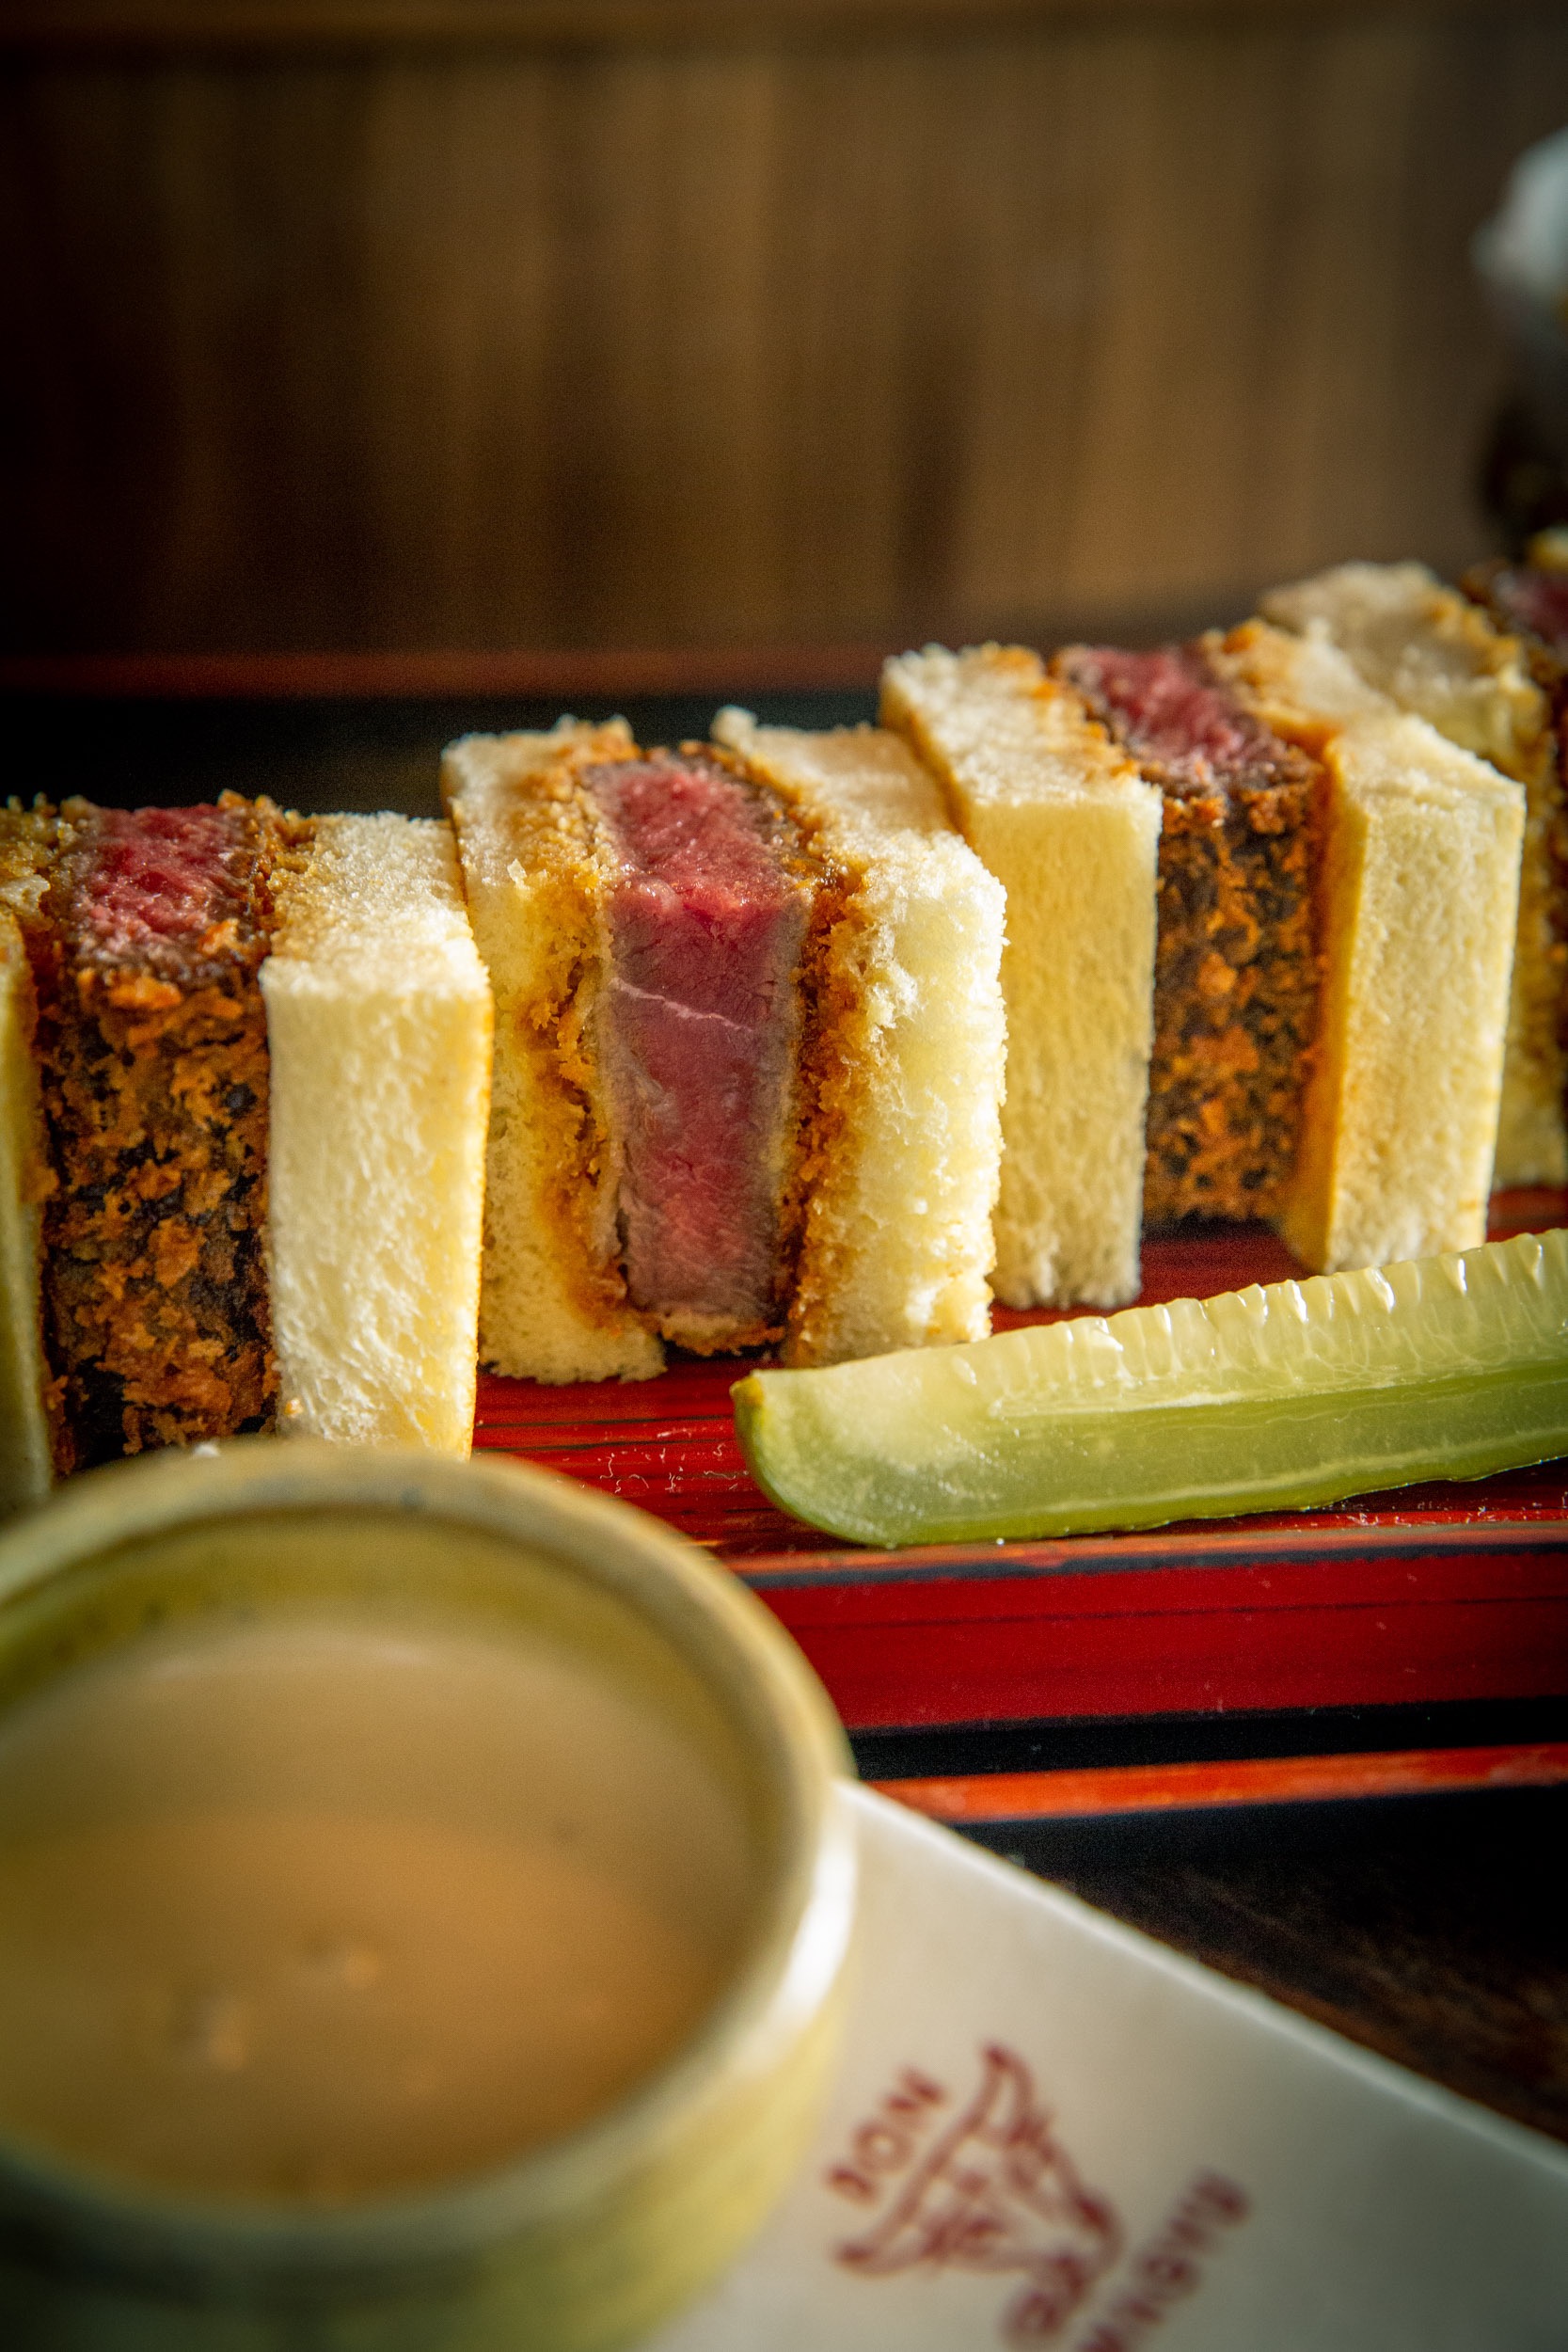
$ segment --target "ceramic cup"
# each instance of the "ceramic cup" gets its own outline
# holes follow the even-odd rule
[[[673,2058],[578,2129],[481,2174],[344,2205],[208,2201],[110,2177],[0,2139],[0,2344],[51,2352],[261,2352],[285,2346],[334,2352],[592,2352],[635,2342],[714,2277],[752,2233],[804,2153],[831,2057],[854,1896],[853,1836],[838,1783],[848,1763],[840,1727],[811,1671],[762,1606],[693,1548],[648,1517],[545,1473],[516,1466],[252,1439],[93,1471],[0,1540],[0,1710],[151,1628],[327,1603],[374,1625],[413,1597],[504,1640],[540,1632],[569,1645],[700,1746],[739,1807],[753,1857],[743,1932],[720,1994]]]

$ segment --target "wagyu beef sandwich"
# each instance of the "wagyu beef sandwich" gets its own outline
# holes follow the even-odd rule
[[[1262,1218],[1278,1213],[1294,1169],[1319,1006],[1315,870],[1323,791],[1318,761],[1274,733],[1192,645],[1142,653],[1082,644],[1058,651],[1048,668],[1022,648],[927,649],[888,662],[882,679],[883,717],[905,731],[942,781],[969,840],[1008,887],[1010,933],[1005,967],[1009,1029],[1006,1143],[998,1222],[998,1288],[1010,1304],[1117,1304],[1137,1294],[1140,1224],[1195,1215]]]
[[[1052,662],[1162,795],[1151,1047],[1143,1215],[1155,1224],[1195,1214],[1235,1219],[1266,1218],[1277,1214],[1297,1161],[1305,1088],[1317,1029],[1319,946],[1314,890],[1324,792],[1318,761],[1272,732],[1214,672],[1199,646],[1175,644],[1146,652],[1081,644],[1060,650]]]
[[[1554,724],[1548,653],[1528,616],[1548,616],[1550,575],[1539,569],[1496,566],[1483,579],[1489,610],[1480,610],[1418,564],[1346,564],[1263,596],[1266,618],[1298,635],[1322,637],[1343,653],[1369,685],[1525,787],[1526,819],[1496,1164],[1498,1184],[1558,1183],[1568,1177],[1568,1136],[1563,1122],[1568,1067],[1568,817],[1564,804],[1560,731]]]
[[[340,1438],[409,1438],[464,1450],[470,1437],[489,994],[470,941],[448,829],[392,818],[295,818],[229,797],[215,807],[108,812],[82,803],[0,811],[0,906],[5,921],[0,1058],[8,1088],[0,1225],[8,1266],[3,1379],[35,1434],[12,1497],[38,1491],[40,1424],[56,1472],[152,1447],[282,1426]]]
[[[265,1015],[257,977],[276,919],[274,879],[291,846],[288,825],[272,809],[241,803],[182,810],[103,811],[80,803],[7,816],[13,866],[31,866],[31,888],[11,892],[29,951],[36,1002],[35,1045],[50,1173],[43,1211],[44,1347],[57,1385],[56,1466],[66,1470],[156,1445],[266,1425],[275,1386],[267,1315],[265,1258],[267,1074]]]
[[[1501,1090],[1526,804],[1522,787],[1377,691],[1323,632],[1293,635],[1260,621],[1204,641],[1206,659],[1259,720],[1323,763],[1328,785],[1320,884],[1323,970],[1320,1016],[1297,1164],[1279,1213],[1280,1228],[1297,1257],[1312,1270],[1333,1271],[1466,1248],[1484,1240]]]
[[[901,743],[869,729],[819,737],[755,727],[738,711],[722,719],[721,743],[643,754],[622,723],[460,740],[446,754],[443,787],[457,833],[476,937],[496,993],[497,1033],[480,1348],[501,1372],[552,1380],[653,1375],[670,1343],[705,1353],[780,1343],[788,1361],[813,1362],[985,1332],[999,1141],[1002,892],[947,825],[936,789]]]
[[[883,717],[905,731],[942,784],[968,838],[1008,888],[1008,1094],[998,1232],[998,1286],[1011,1304],[1110,1303],[1135,1291],[1140,1215],[1267,1215],[1308,1268],[1325,1272],[1468,1247],[1482,1239],[1499,1100],[1524,812],[1522,787],[1380,692],[1322,630],[1299,635],[1258,623],[1148,655],[1079,645],[1059,653],[1048,676],[1033,654],[996,646],[901,656],[883,672]]]
[[[829,1361],[988,1329],[1005,1036],[1000,981],[1004,894],[948,821],[938,791],[896,737],[867,727],[816,733],[755,725],[744,711],[721,712],[712,731],[762,789],[775,792],[812,849],[822,902],[818,954],[805,974],[809,996],[800,1066],[803,1118],[794,1184],[800,1227],[787,1338],[793,1361]]]

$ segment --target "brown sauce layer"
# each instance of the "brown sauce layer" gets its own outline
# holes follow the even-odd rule
[[[107,1652],[7,1709],[0,1730],[0,2121],[9,2140],[198,2201],[239,2198],[299,2209],[405,2192],[493,2168],[577,2127],[643,2081],[688,2040],[735,1972],[752,1919],[755,1874],[744,1804],[679,1724],[678,1708],[527,1625],[347,1610],[199,1616]]]
[[[1164,793],[1158,872],[1154,1029],[1148,1111],[1145,1216],[1153,1224],[1193,1215],[1245,1219],[1274,1215],[1294,1165],[1306,1082],[1316,1033],[1319,961],[1314,897],[1320,782],[1313,762],[1265,729],[1212,675],[1196,647],[1169,647],[1144,654],[1081,645],[1059,653],[1053,663]]]

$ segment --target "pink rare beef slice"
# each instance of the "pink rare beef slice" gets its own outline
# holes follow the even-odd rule
[[[588,767],[581,775],[616,850],[620,869],[606,894],[610,979],[600,1013],[600,1047],[620,1149],[618,1217],[627,1296],[671,1339],[694,1347],[743,1344],[776,1330],[780,1316],[780,1205],[794,1115],[790,1073],[799,1025],[798,980],[810,894],[794,871],[785,820],[762,792],[705,759],[664,756]]]
[[[1186,646],[1170,645],[1144,653],[1106,647],[1077,647],[1063,667],[1106,718],[1134,755],[1158,766],[1165,788],[1189,789],[1253,784],[1290,770],[1293,762],[1287,749],[1210,674],[1200,656]]]

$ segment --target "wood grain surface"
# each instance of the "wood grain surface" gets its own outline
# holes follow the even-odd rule
[[[896,38],[912,30],[957,32],[1073,20],[1138,17],[1178,21],[1194,14],[1270,21],[1333,16],[1481,17],[1492,13],[1497,0],[5,0],[0,9],[0,45],[46,51],[111,41],[128,46],[244,50],[398,43],[563,48],[726,42],[753,46],[758,40]]]
[[[1555,1863],[1568,1836],[1568,1791],[1525,1789],[1481,1796],[1269,1811],[1243,1819],[1200,1816],[1121,1835],[1100,1826],[1086,1834],[1047,1825],[985,1839],[1095,1904],[1389,2058],[1559,2138],[1568,2140],[1568,1880]]]
[[[0,293],[16,355],[0,394],[0,478],[8,521],[0,626],[10,647],[41,651],[761,645],[1096,628],[1132,610],[1228,618],[1266,581],[1352,552],[1461,564],[1483,544],[1469,485],[1502,368],[1465,255],[1514,153],[1568,115],[1568,22],[1560,7],[1116,6],[984,8],[587,5],[563,46],[560,8],[184,7],[75,0],[44,12],[13,0],[0,25]],[[198,36],[224,26],[260,30],[237,50]]]

